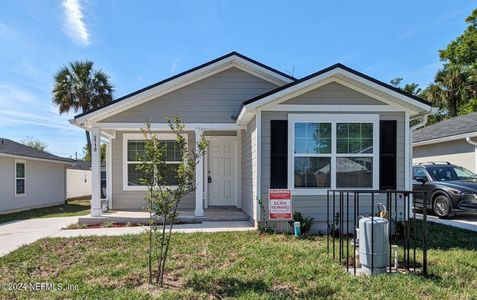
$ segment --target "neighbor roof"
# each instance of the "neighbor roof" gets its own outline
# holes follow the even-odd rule
[[[64,162],[72,163],[73,160],[57,156],[47,152],[39,150],[11,140],[4,138],[0,138],[0,155],[5,154],[15,156],[19,156],[27,158],[33,158],[46,160],[50,160]]]
[[[79,114],[74,117],[76,119],[82,117],[91,113],[97,111],[126,99],[143,92],[176,79],[203,68],[221,61],[230,57],[234,56],[238,57],[258,66],[277,74],[278,75],[290,79],[288,80],[296,81],[296,78],[278,70],[259,62],[237,52],[234,51],[215,59],[183,72],[173,76],[165,79],[141,89],[126,95],[104,105],[80,114]]]
[[[455,117],[442,122],[437,123],[433,125],[425,127],[414,132],[413,143],[435,140],[436,139],[465,134],[472,133],[477,133],[477,112],[469,114]]]

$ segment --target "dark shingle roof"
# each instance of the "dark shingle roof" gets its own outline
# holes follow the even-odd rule
[[[73,162],[73,160],[57,156],[47,152],[39,150],[11,140],[3,138],[0,138],[0,153],[19,156],[42,159],[59,161],[66,162]]]
[[[85,170],[91,170],[91,163],[90,161],[78,160],[74,162],[74,163],[70,168],[70,169]]]
[[[477,132],[477,112],[469,114],[455,117],[439,123],[429,126],[425,127],[414,132],[413,143],[420,142],[457,135],[469,133]]]

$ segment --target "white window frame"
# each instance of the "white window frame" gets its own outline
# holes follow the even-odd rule
[[[288,188],[292,191],[294,195],[326,195],[327,191],[331,189],[352,190],[368,190],[372,189],[379,190],[379,121],[380,119],[379,114],[328,114],[318,113],[316,114],[288,114]],[[345,188],[336,188],[336,159],[339,157],[373,157],[373,182],[372,187],[364,188],[357,188],[353,187]],[[294,177],[294,163],[295,157],[331,157],[331,179],[329,188],[295,188]],[[295,123],[331,123],[331,154],[299,154],[295,155],[294,146],[295,148],[295,140],[294,136],[295,130]],[[347,154],[337,153],[336,123],[373,123],[373,153],[369,153]]]
[[[15,159],[14,168],[14,179],[15,177],[14,186],[14,191],[15,197],[25,197],[26,195],[26,161],[24,160],[19,160]],[[24,181],[24,193],[20,193],[22,194],[17,193],[17,180],[19,179],[23,179]],[[18,177],[17,174],[17,164],[23,164],[24,166],[24,177]]]
[[[130,186],[128,183],[128,164],[137,164],[141,161],[128,161],[127,157],[128,151],[128,140],[144,140],[144,135],[136,133],[134,134],[123,134],[123,191],[147,191],[148,187],[146,186]],[[159,140],[176,140],[177,135],[174,133],[152,133],[156,135]],[[186,140],[188,142],[188,135],[185,133],[181,134]],[[179,162],[176,161],[172,162],[165,162],[171,164],[176,164]],[[177,186],[172,186],[166,186],[169,188],[177,188]],[[186,151],[188,151],[188,143],[187,143],[186,147]]]

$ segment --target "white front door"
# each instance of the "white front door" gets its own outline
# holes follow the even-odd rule
[[[237,141],[235,137],[214,137],[209,140],[208,155],[208,176],[207,180],[208,184],[208,206],[237,206]]]

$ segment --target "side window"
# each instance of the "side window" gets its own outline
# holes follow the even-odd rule
[[[427,177],[427,176],[423,168],[414,168],[414,176],[413,174],[414,179],[417,177]]]
[[[15,164],[15,195],[18,196],[24,196],[25,194],[25,182],[26,178],[25,173],[25,163],[22,161],[16,161]]]

